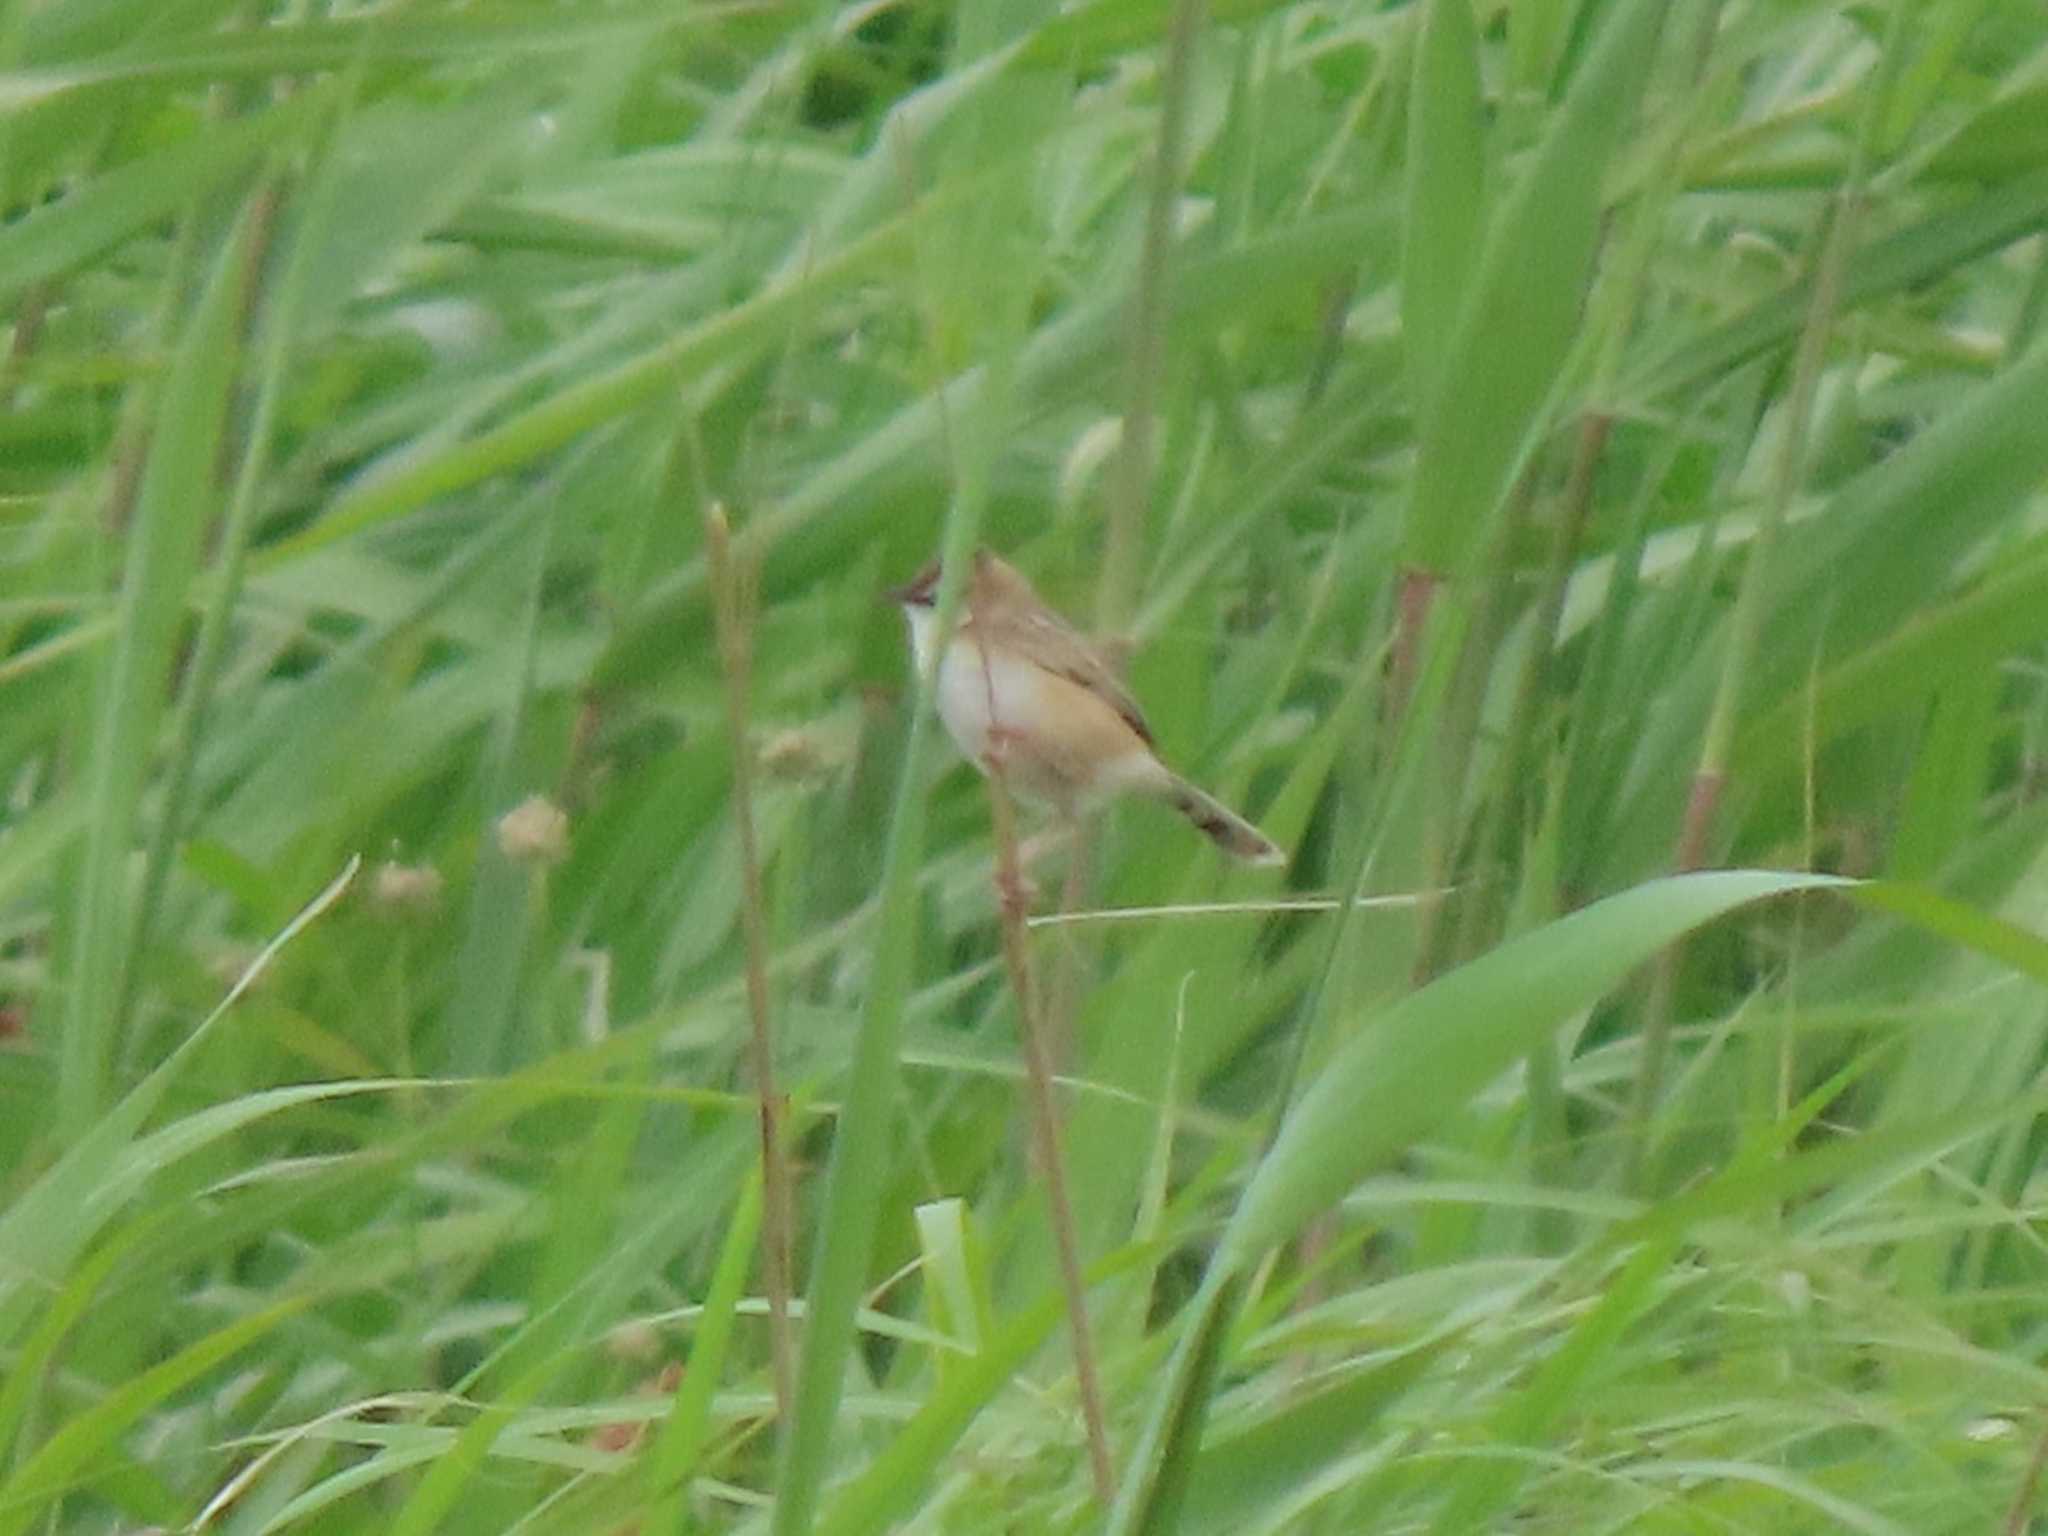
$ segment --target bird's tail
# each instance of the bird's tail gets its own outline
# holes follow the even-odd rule
[[[1263,866],[1277,865],[1285,861],[1284,851],[1256,827],[1210,795],[1176,775],[1161,789],[1162,797],[1228,854],[1247,863]]]

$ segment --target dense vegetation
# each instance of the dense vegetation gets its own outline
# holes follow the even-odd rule
[[[2037,0],[886,0],[854,6],[613,0],[16,0],[0,6],[1,506],[0,823],[0,1532],[1077,1531],[2024,1532],[2047,1510],[2048,1189],[2035,1174],[2048,1107],[2048,353],[2048,23]],[[1239,871],[1157,807],[1122,807],[1081,834],[1024,816],[1038,903],[1026,990],[1062,1081],[1060,1139],[1089,1326],[1070,1326],[999,913],[991,800],[921,711],[886,586],[986,541],[1123,654],[1166,753],[1292,850],[1285,871]],[[766,1001],[794,1198],[763,1197],[752,998]],[[1098,1375],[1104,1434],[1083,1429],[1081,1359]],[[784,1219],[799,1306],[773,1281]]]

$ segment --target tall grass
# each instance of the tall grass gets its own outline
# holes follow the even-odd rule
[[[791,7],[103,0],[0,7],[0,692],[0,1532],[1321,1531],[2023,1532],[2041,1520],[2048,882],[2047,30],[2034,0],[1244,0]],[[1040,925],[1010,967],[1068,1028],[1057,1165],[1033,1150],[987,796],[931,725],[883,588],[987,541],[1122,655],[1167,756],[1293,850],[1285,875],[1238,872],[1152,807],[1107,815],[1067,885],[1116,920]],[[1105,1433],[1084,1432],[1067,1291],[1083,1288]],[[745,612],[705,539],[708,502],[729,506]],[[1065,1170],[1074,1253],[1054,1239],[1039,1183]],[[1076,849],[1024,820],[1048,892]]]

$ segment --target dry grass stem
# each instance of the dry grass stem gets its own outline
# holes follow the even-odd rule
[[[748,723],[752,648],[746,584],[735,568],[727,517],[718,502],[706,503],[704,522],[720,655],[725,678],[733,768],[733,812],[740,848],[746,984],[750,1019],[749,1056],[757,1095],[763,1187],[762,1242],[778,1425],[787,1425],[794,1391],[794,1350],[790,1312],[792,1281],[793,1199],[787,1153],[781,1131],[781,1100],[776,1088],[768,976],[768,950],[761,872],[752,804],[752,765]]]
[[[1025,1056],[1031,1127],[1040,1171],[1044,1181],[1067,1310],[1092,1476],[1098,1499],[1106,1509],[1115,1496],[1115,1478],[1086,1303],[1086,1287],[1065,1176],[1051,1053],[1035,1002],[1027,925],[1029,890],[1018,857],[1014,816],[1000,751],[991,752],[987,780],[997,860],[996,877],[1004,958],[1018,1013],[1020,1043]]]

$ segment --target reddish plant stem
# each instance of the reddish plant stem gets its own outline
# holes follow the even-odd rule
[[[2001,1529],[2004,1536],[2025,1536],[2031,1524],[2031,1513],[2044,1467],[2048,1467],[2048,1427],[2036,1439],[2035,1448],[2018,1486]]]
[[[794,1387],[794,1351],[789,1305],[792,1282],[793,1213],[790,1173],[780,1123],[783,1104],[775,1085],[764,900],[752,801],[752,758],[748,727],[752,646],[741,579],[734,568],[729,529],[723,508],[714,501],[706,504],[704,519],[719,649],[726,681],[729,731],[732,740],[734,817],[740,846],[746,983],[750,1017],[749,1055],[757,1097],[763,1183],[762,1247],[778,1425],[789,1424]]]
[[[1401,571],[1396,598],[1395,630],[1390,657],[1387,701],[1384,716],[1388,742],[1393,740],[1410,699],[1421,657],[1422,641],[1437,591],[1444,580],[1438,572],[1410,565]]]
[[[39,343],[47,313],[58,291],[54,281],[45,280],[34,284],[24,291],[16,307],[12,338],[4,361],[0,361],[0,410],[12,408],[23,371]]]
[[[1019,863],[1013,811],[1000,747],[989,752],[987,777],[997,858],[996,879],[1004,960],[1017,1007],[1020,1042],[1025,1056],[1031,1125],[1040,1175],[1044,1180],[1067,1311],[1092,1475],[1098,1499],[1106,1509],[1113,1502],[1116,1485],[1086,1303],[1086,1291],[1061,1150],[1051,1054],[1034,1000],[1027,931],[1029,890]]]

